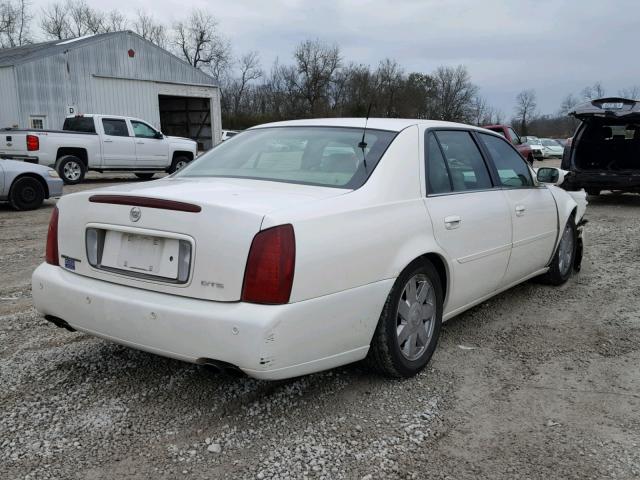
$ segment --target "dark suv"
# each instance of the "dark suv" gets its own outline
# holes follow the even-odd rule
[[[614,97],[598,99],[579,105],[570,113],[581,121],[570,145],[565,146],[561,168],[570,172],[565,179],[564,187],[570,190],[583,188],[591,195],[597,195],[603,190],[609,190],[627,192],[640,192],[640,101]]]

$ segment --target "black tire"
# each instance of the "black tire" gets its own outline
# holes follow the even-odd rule
[[[600,195],[601,191],[600,189],[590,188],[586,189],[585,188],[586,193],[591,196],[596,196]]]
[[[394,284],[384,305],[379,321],[372,339],[366,362],[370,368],[386,376],[398,378],[410,377],[421,371],[428,363],[436,347],[442,322],[443,298],[442,288],[439,275],[431,263],[426,260],[420,260],[413,263],[403,271]],[[418,357],[410,360],[401,350],[401,345],[406,345],[398,339],[402,334],[402,330],[398,333],[398,321],[403,322],[398,312],[400,302],[405,294],[405,287],[415,276],[424,276],[430,283],[433,290],[433,300],[435,310],[431,320],[433,324],[431,336],[427,342],[423,345]],[[427,323],[417,323],[423,326]]]
[[[534,158],[532,154],[529,154],[527,158],[527,162],[531,165],[535,164],[534,163]]]
[[[152,178],[155,174],[155,172],[143,172],[139,173],[135,173],[135,176],[142,180],[148,180]]]
[[[83,161],[79,157],[72,155],[69,155],[59,158],[56,165],[56,169],[63,182],[68,185],[74,185],[82,182],[86,173],[86,167]]]
[[[578,234],[576,225],[574,215],[571,215],[562,233],[563,237],[565,232],[568,228],[572,241],[572,247],[570,250],[570,259],[561,261],[562,249],[564,237],[561,240],[551,262],[548,272],[541,276],[540,280],[544,283],[551,285],[558,286],[564,284],[570,277],[573,271],[576,258],[576,254],[578,243]]]
[[[45,190],[40,181],[32,177],[20,177],[12,185],[10,191],[9,200],[14,209],[21,211],[38,209],[43,203],[45,196]]]
[[[171,174],[179,170],[185,166],[191,161],[187,156],[179,155],[175,157],[174,158],[171,165],[167,171]]]

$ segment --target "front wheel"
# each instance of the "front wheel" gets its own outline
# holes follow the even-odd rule
[[[190,161],[189,157],[183,156],[176,156],[173,160],[173,161],[168,171],[170,174],[178,171],[185,167]]]
[[[62,156],[58,161],[56,169],[63,182],[68,185],[74,185],[80,183],[84,178],[86,171],[84,163],[77,157],[73,155]]]
[[[563,229],[561,239],[551,263],[548,272],[540,278],[545,283],[557,286],[566,282],[571,275],[574,265],[578,241],[578,233],[574,217],[572,214]]]
[[[26,210],[34,210],[41,206],[44,200],[45,194],[43,186],[37,179],[30,177],[23,177],[18,179],[17,179],[11,187],[9,198],[11,205],[17,210],[23,211]]]
[[[374,334],[366,362],[375,370],[387,376],[399,378],[413,376],[422,370],[430,359],[436,347],[442,321],[443,297],[439,275],[428,260],[412,263],[398,278],[388,296]]]

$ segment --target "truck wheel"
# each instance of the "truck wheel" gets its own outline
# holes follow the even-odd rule
[[[532,154],[529,154],[527,158],[528,163],[531,165],[535,164],[534,163],[534,158]]]
[[[178,171],[185,167],[190,161],[189,157],[183,156],[176,156],[173,160],[173,161],[168,171],[170,174]]]
[[[17,210],[34,210],[41,206],[45,196],[45,192],[43,186],[37,179],[30,177],[22,177],[17,179],[11,187],[9,198],[11,205]]]
[[[80,183],[83,179],[86,172],[86,168],[82,160],[75,156],[71,155],[67,155],[60,158],[58,161],[56,170],[65,184],[70,185],[74,185]]]
[[[147,173],[145,172],[141,172],[143,173],[135,173],[135,176],[142,180],[147,180],[151,179],[154,175],[156,173],[151,172]]]

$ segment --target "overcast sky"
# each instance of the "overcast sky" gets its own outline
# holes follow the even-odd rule
[[[277,56],[283,62],[290,62],[293,49],[298,42],[310,38],[340,44],[344,60],[374,65],[386,57],[395,59],[408,71],[430,72],[438,66],[464,64],[490,104],[500,109],[510,118],[514,109],[514,98],[520,90],[532,88],[537,92],[539,113],[555,113],[564,95],[579,92],[587,85],[601,80],[607,94],[616,95],[620,89],[640,84],[640,63],[634,55],[639,36],[640,0],[394,0],[335,0],[87,0],[90,5],[102,9],[117,9],[132,17],[137,9],[145,10],[168,24],[187,15],[191,8],[203,8],[213,13],[219,21],[221,31],[230,39],[235,55],[254,49],[260,53],[264,67],[268,68]],[[49,0],[32,0],[37,11]]]

